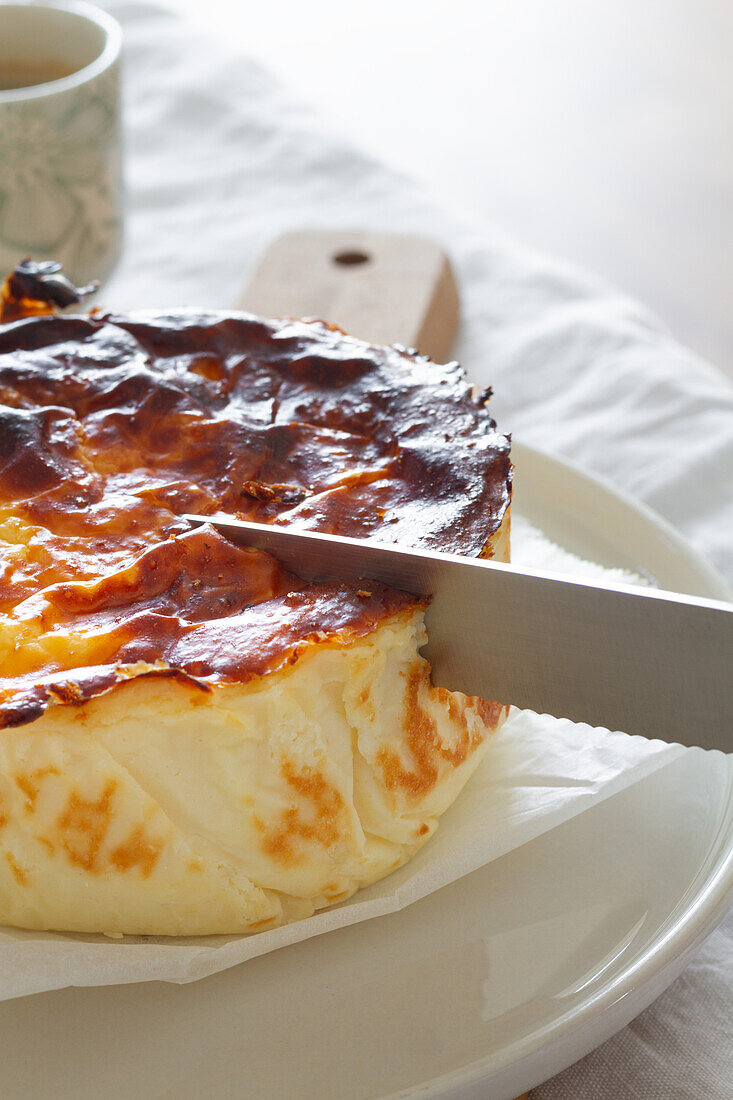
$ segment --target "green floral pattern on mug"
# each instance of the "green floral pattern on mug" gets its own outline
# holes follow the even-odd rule
[[[107,278],[120,254],[122,226],[118,72],[116,66],[85,84],[43,97],[0,104],[0,262],[7,271],[23,256],[59,259],[69,275],[78,282]]]

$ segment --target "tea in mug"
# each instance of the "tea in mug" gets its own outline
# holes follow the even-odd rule
[[[72,74],[75,70],[62,62],[53,60],[28,60],[24,61],[0,60],[0,91],[4,91],[29,87],[54,81],[61,79]]]

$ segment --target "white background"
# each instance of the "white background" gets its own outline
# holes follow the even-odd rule
[[[366,3],[339,0],[168,0],[169,4],[223,30],[304,98],[315,104],[334,128],[420,179],[446,203],[489,218],[514,237],[538,249],[574,259],[649,304],[679,338],[733,376],[733,311],[731,307],[733,238],[733,5],[726,0],[370,0]]]

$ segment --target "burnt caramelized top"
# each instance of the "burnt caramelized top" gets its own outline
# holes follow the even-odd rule
[[[414,599],[378,586],[313,586],[289,575],[267,555],[234,547],[210,528],[191,533],[179,514],[225,512],[260,521],[476,555],[500,525],[510,498],[509,445],[456,363],[440,367],[404,349],[371,347],[319,322],[268,322],[243,314],[199,313],[63,316],[49,313],[42,294],[34,300],[32,279],[23,283],[23,303],[4,287],[4,316],[30,314],[0,325],[0,725],[36,718],[51,698],[74,702],[111,686],[123,675],[172,669],[204,682],[243,681],[293,658],[308,639],[320,641],[368,632],[379,619],[415,604]]]

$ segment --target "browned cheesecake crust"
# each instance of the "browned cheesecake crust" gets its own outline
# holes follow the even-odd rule
[[[204,690],[215,683],[242,682],[294,661],[312,644],[366,635],[380,621],[419,604],[413,597],[375,585],[311,585],[287,573],[267,555],[234,547],[210,528],[191,533],[180,513],[231,513],[244,518],[471,555],[482,554],[507,518],[511,489],[510,445],[485,408],[489,393],[475,393],[458,364],[439,366],[406,349],[372,347],[320,322],[266,321],[244,314],[206,313],[58,315],[52,311],[81,297],[54,269],[25,263],[5,285],[0,313],[0,639],[0,726],[35,720],[50,702],[82,702],[132,675],[184,676]]]

